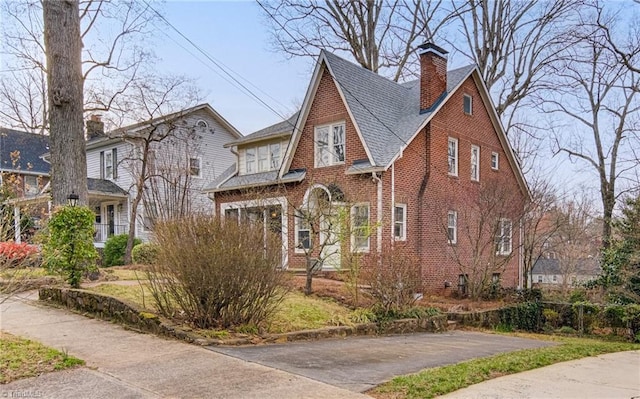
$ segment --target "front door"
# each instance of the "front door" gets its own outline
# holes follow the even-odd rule
[[[100,227],[103,233],[102,237],[106,240],[107,238],[112,236],[116,234],[117,218],[116,209],[117,203],[102,203],[102,223]]]
[[[338,216],[333,214],[329,216],[323,217],[320,222],[320,243],[323,247],[322,249],[321,258],[323,261],[323,270],[339,270],[341,263],[341,248],[339,224]]]

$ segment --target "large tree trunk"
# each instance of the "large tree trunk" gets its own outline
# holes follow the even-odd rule
[[[50,117],[49,121],[51,164],[51,189],[54,206],[67,203],[67,197],[73,192],[79,195],[79,204],[84,205],[88,204],[87,181],[87,172],[83,120],[83,84],[81,58],[81,44],[79,10],[79,4],[77,0],[43,0],[44,28],[44,39],[46,51],[48,94]]]

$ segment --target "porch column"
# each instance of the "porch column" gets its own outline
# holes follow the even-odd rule
[[[14,208],[14,241],[17,243],[21,243],[21,233],[20,218],[21,220],[20,210],[19,206],[15,205]]]

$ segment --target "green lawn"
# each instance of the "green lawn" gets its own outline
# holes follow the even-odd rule
[[[78,359],[56,350],[44,346],[36,342],[14,336],[8,333],[0,332],[0,384],[27,377],[36,376],[42,373],[70,368],[84,364],[84,361]]]
[[[381,385],[368,392],[372,397],[404,399],[431,398],[461,389],[477,383],[504,375],[516,373],[566,361],[613,352],[632,350],[640,350],[640,344],[604,341],[594,339],[580,338],[553,337],[531,334],[526,337],[557,341],[558,345],[544,348],[523,350],[459,363],[458,364],[423,370],[419,373],[397,377],[391,381]]]

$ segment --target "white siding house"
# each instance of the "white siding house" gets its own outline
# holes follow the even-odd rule
[[[152,219],[162,213],[161,208],[171,202],[173,186],[164,184],[168,181],[179,180],[180,187],[188,190],[189,210],[197,212],[210,211],[210,200],[201,190],[206,187],[235,161],[235,157],[223,144],[243,137],[234,127],[207,104],[202,104],[184,111],[122,128],[102,136],[95,136],[87,142],[87,178],[115,184],[122,191],[99,195],[90,195],[89,206],[96,212],[96,242],[100,247],[109,236],[128,232],[132,202],[136,195],[136,182],[140,174],[142,138],[148,136],[151,127],[159,134],[166,134],[166,138],[152,144],[148,166],[152,175],[145,186],[150,190],[156,189],[152,194],[148,194],[138,207],[136,225],[136,236],[148,241],[152,228]]]

